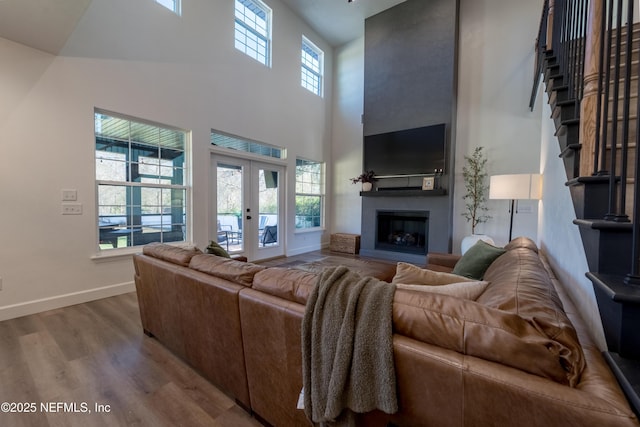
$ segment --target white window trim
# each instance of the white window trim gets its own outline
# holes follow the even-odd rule
[[[181,128],[120,113],[98,108],[94,108],[94,114],[102,114],[122,119],[150,125],[176,131],[185,132],[185,145],[184,149],[185,159],[185,172],[183,177],[184,181],[182,185],[167,185],[148,183],[137,183],[127,182],[127,185],[136,186],[155,186],[165,188],[171,187],[185,190],[185,229],[185,240],[177,242],[165,242],[173,246],[188,247],[193,246],[193,223],[192,182],[192,162],[191,158],[192,148],[192,132]],[[127,256],[141,251],[141,245],[105,250],[99,250],[99,208],[98,187],[102,184],[115,184],[122,185],[122,181],[117,181],[99,180],[95,178],[96,174],[95,165],[95,153],[94,155],[93,162],[95,190],[95,211],[94,226],[96,234],[96,251],[90,258],[98,261]],[[94,144],[94,154],[95,152],[95,126],[94,128],[93,138]]]
[[[311,41],[307,37],[303,35],[302,37],[301,56],[301,69],[303,68],[312,74],[317,76],[319,80],[319,87],[317,93],[309,89],[301,84],[301,86],[310,92],[315,94],[323,98],[324,96],[324,51]],[[304,64],[304,62],[302,59],[302,48],[305,44],[313,51],[318,54],[319,58],[319,73],[317,73],[313,70]]]
[[[264,63],[258,59],[248,54],[244,51],[237,49],[245,55],[264,65],[270,69],[272,65],[272,38],[273,16],[272,9],[260,0],[250,0],[253,2],[265,11],[266,17],[266,56]],[[248,31],[252,33],[262,40],[263,36],[257,33],[249,26],[243,21],[239,19],[235,16],[235,4],[236,0],[234,0],[234,23],[238,23]],[[235,36],[234,38],[234,45],[235,43]],[[235,30],[235,24],[234,25],[234,32]]]

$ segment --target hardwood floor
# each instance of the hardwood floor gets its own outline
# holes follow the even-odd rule
[[[262,425],[221,391],[215,387],[154,339],[143,335],[135,292],[114,297],[0,322],[0,427],[129,426],[189,426],[255,427]],[[328,251],[316,251],[293,257],[276,259],[261,263],[268,266],[288,266],[302,263],[337,262],[356,265],[383,272],[394,266],[391,262],[364,258],[354,255],[332,253]]]
[[[25,426],[43,427],[74,426],[257,426],[261,425],[231,399],[199,375],[155,340],[143,335],[135,292],[123,295],[1,322],[0,329],[0,427]],[[9,403],[9,409],[21,412],[6,412],[7,407],[3,402]]]

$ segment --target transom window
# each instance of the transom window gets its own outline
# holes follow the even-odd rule
[[[265,65],[270,66],[270,48],[271,26],[271,9],[259,0],[235,0],[235,48],[241,51]]]
[[[172,11],[178,15],[182,14],[181,13],[181,0],[155,0],[157,3],[163,6]]]
[[[295,226],[297,230],[316,228],[322,227],[324,223],[323,219],[324,205],[324,188],[323,165],[322,163],[301,159],[296,159],[296,189]]]
[[[301,86],[318,95],[322,97],[323,57],[324,55],[322,51],[305,37],[303,36],[302,40],[301,59]]]
[[[189,192],[186,154],[188,137],[187,132],[160,125],[118,116],[111,113],[95,111],[95,153],[97,197],[97,227],[100,251],[142,245],[152,242],[177,242],[186,240],[189,214],[187,201]]]
[[[265,144],[217,132],[212,130],[211,137],[211,144],[217,146],[259,155],[280,159],[286,158],[285,148],[272,146]]]

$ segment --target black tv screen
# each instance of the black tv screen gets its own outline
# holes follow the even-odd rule
[[[445,167],[446,138],[445,133],[445,124],[438,124],[429,126],[391,132],[364,137],[364,167],[366,171],[373,170],[376,176],[411,175],[431,174],[438,170],[444,171]]]

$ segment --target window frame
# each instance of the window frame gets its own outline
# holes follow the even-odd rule
[[[272,9],[260,0],[234,0],[234,47],[248,56],[267,67],[271,67],[272,30]],[[255,27],[238,15],[238,5],[248,9],[257,14],[244,3],[244,1],[250,2],[261,12],[265,14],[265,26],[263,34]],[[260,41],[264,42],[264,61],[261,60],[258,48],[252,48],[245,42],[236,38],[240,27],[246,40],[248,36],[255,38],[256,42]],[[256,52],[254,56],[250,51]],[[243,47],[241,48],[237,45],[239,44]]]
[[[294,211],[295,233],[302,233],[323,230],[325,226],[326,196],[326,163],[299,157],[296,158],[295,173],[295,184],[294,207]],[[298,217],[307,215],[298,215],[298,197],[318,197],[320,202],[320,210],[319,214],[320,224],[315,226],[307,227],[298,227]],[[298,180],[298,172],[299,162],[305,162],[319,165],[319,183],[311,183],[319,186],[319,192],[312,192],[298,191],[298,185],[305,183]]]
[[[311,92],[323,98],[324,82],[324,52],[316,45],[303,35],[302,37],[301,50],[301,86]],[[314,53],[318,56],[318,70],[315,69],[305,61],[305,54],[311,56],[307,51],[308,50]],[[312,76],[316,79],[317,85],[317,90],[312,89],[314,85],[304,84],[309,81],[308,76]]]
[[[153,193],[155,189],[161,197],[159,205],[147,205],[160,209],[159,213],[147,214],[161,217],[158,234],[160,239],[155,241],[179,245],[190,244],[192,237],[191,137],[191,132],[168,125],[101,109],[94,108],[94,168],[96,213],[95,214],[96,246],[99,256],[115,256],[139,251],[141,246],[148,243],[143,237],[137,245],[134,229],[144,227],[142,220],[145,205],[143,201],[144,193]],[[128,140],[121,139],[128,146],[124,161],[125,177],[118,179],[107,179],[100,177],[97,162],[108,158],[99,155],[110,151],[98,150],[98,138],[108,139],[98,128],[98,114],[130,123]],[[101,187],[124,187],[127,194],[124,204],[118,205],[125,208],[125,214],[115,216],[125,216],[125,225],[118,224],[112,228],[131,229],[131,233],[122,234],[134,239],[123,247],[101,248],[101,232],[106,226],[101,221],[105,216],[100,209],[110,204],[101,204],[100,195]],[[163,131],[183,133],[184,141],[182,148],[172,148],[159,142],[155,145],[131,137],[131,123],[136,125],[152,127],[158,129],[159,134]],[[164,150],[182,151],[181,166],[168,166],[162,154]],[[138,154],[138,162],[133,159],[133,144],[149,146],[149,151],[158,150],[158,158]],[[163,216],[174,215],[174,208],[181,211],[182,222],[163,222]],[[171,176],[179,172],[181,184],[163,182],[170,176],[166,174],[166,168],[172,168]],[[165,235],[170,229],[171,233],[177,233],[174,227],[182,228],[182,240],[165,239]],[[174,204],[173,191],[180,191],[183,200],[180,206]],[[134,206],[140,210],[140,225],[128,220],[134,217]],[[129,190],[132,198],[140,197],[140,205],[133,205],[129,198]],[[168,206],[165,206],[162,195],[171,192]],[[157,165],[152,162],[144,162],[146,158],[158,160]],[[146,170],[157,167],[157,173],[151,174]],[[134,169],[139,180],[135,182],[132,178]],[[148,227],[157,227],[159,224],[153,224]]]

